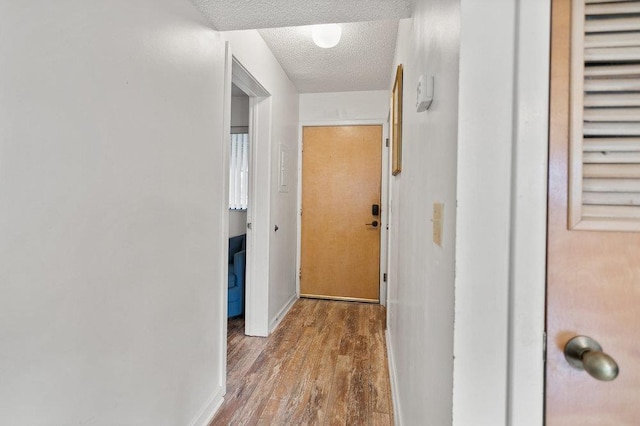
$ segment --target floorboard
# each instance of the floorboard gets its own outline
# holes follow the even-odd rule
[[[228,330],[228,360],[227,393],[224,403],[210,425],[393,425],[393,418],[386,348],[384,336],[385,308],[379,305],[310,299],[299,299],[269,339],[244,336],[244,319],[229,319]]]

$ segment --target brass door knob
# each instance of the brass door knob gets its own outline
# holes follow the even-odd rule
[[[615,360],[603,351],[602,347],[594,340],[587,336],[577,336],[569,340],[565,346],[564,351],[565,357],[569,364],[575,368],[586,371],[597,380],[608,381],[614,380],[619,375],[619,368]]]

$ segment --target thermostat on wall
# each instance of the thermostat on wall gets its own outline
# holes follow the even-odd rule
[[[416,108],[417,112],[422,112],[427,110],[430,106],[433,100],[434,84],[434,76],[428,76],[428,77],[423,74],[419,78],[417,89],[417,95]]]

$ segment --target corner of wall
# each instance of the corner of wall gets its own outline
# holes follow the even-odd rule
[[[395,351],[393,349],[391,340],[389,336],[389,331],[388,328],[385,332],[386,346],[388,357],[387,355],[391,387],[391,392],[393,407],[394,426],[403,426],[401,403],[399,395],[397,371],[394,355]]]
[[[211,422],[215,416],[217,412],[222,405],[224,401],[224,395],[225,393],[223,387],[218,387],[209,399],[190,423],[189,422],[190,426],[209,426]]]

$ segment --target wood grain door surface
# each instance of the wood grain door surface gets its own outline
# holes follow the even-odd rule
[[[334,127],[303,127],[301,246],[301,271],[300,280],[301,296],[308,297],[379,302],[380,224],[380,216],[372,216],[372,204],[380,205],[381,183],[381,152],[382,126],[338,126]],[[378,226],[369,225],[377,220]]]
[[[570,0],[554,0],[553,4],[550,127],[548,247],[546,407],[546,425],[551,426],[640,425],[640,233],[568,230],[568,176],[570,41]],[[564,358],[563,349],[567,341],[575,335],[587,335],[598,341],[606,352],[616,360],[620,369],[618,378],[610,382],[597,381],[585,372],[572,368]]]

